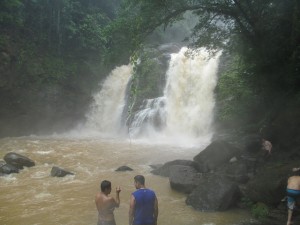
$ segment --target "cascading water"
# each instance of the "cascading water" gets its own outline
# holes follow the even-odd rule
[[[189,56],[186,48],[182,48],[178,54],[173,54],[171,60],[169,69],[167,73],[167,82],[165,90],[167,118],[166,132],[171,135],[186,135],[195,138],[206,135],[211,133],[211,127],[213,119],[213,111],[215,103],[214,94],[214,90],[217,83],[218,55],[214,58],[210,58],[209,54],[206,50],[202,49],[193,56]]]
[[[172,142],[182,140],[185,142],[196,141],[199,139],[210,139],[212,133],[213,111],[215,103],[214,96],[214,91],[217,81],[217,74],[219,54],[212,58],[209,57],[209,53],[203,49],[198,50],[191,55],[188,48],[183,47],[178,54],[172,54],[167,75],[167,81],[163,97],[147,100],[144,108],[136,114],[130,129],[132,136],[139,135],[163,139],[167,139]]]
[[[123,65],[123,66],[115,68],[102,84],[101,91],[94,96],[94,102],[91,107],[90,112],[86,115],[87,121],[84,128],[84,131],[101,133],[109,136],[118,134],[122,128],[121,123],[121,119],[122,113],[125,103],[125,94],[127,85],[132,74],[132,66],[128,65]]]
[[[211,58],[209,54],[206,50],[202,49],[196,51],[190,51],[185,47],[175,54],[171,54],[168,70],[166,74],[166,84],[163,96],[158,98],[145,100],[140,111],[136,112],[128,129],[130,138],[144,138],[157,141],[159,143],[164,142],[181,144],[192,143],[196,144],[200,141],[209,141],[211,137],[212,133],[213,111],[215,103],[214,96],[214,91],[217,81],[217,77],[218,61],[220,53]],[[104,82],[100,92],[94,96],[94,103],[91,107],[90,111],[87,115],[87,122],[84,130],[89,133],[96,132],[106,136],[114,136],[120,134],[122,129],[122,114],[125,104],[126,89],[132,73],[132,66],[123,66],[115,68]]]

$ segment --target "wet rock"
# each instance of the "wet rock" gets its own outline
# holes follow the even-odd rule
[[[120,171],[124,172],[125,171],[133,171],[133,169],[127,166],[122,166],[118,168],[114,171],[116,171],[120,172]]]
[[[12,165],[8,164],[3,164],[5,165],[0,166],[0,173],[7,174],[15,173],[19,173],[19,169],[16,167]]]
[[[225,141],[221,140],[219,141],[215,141],[213,142],[207,147],[197,155],[194,157],[194,161],[200,164],[200,165],[204,165],[205,168],[210,171],[213,171],[217,169],[226,163],[229,163],[230,159],[240,154],[240,149],[232,145]]]
[[[4,156],[4,159],[6,163],[11,165],[19,169],[23,169],[24,165],[26,167],[30,167],[35,166],[35,162],[32,160],[22,155],[12,152],[10,152]]]
[[[256,153],[260,151],[261,149],[261,139],[260,135],[255,134],[251,134],[246,136],[245,136],[242,141],[244,145],[244,149],[248,152],[252,153]]]
[[[190,166],[174,165],[170,167],[170,177],[169,175],[170,184],[171,188],[177,191],[189,194],[190,193],[196,188],[199,182],[199,176],[201,176],[201,174],[194,168]]]
[[[286,194],[285,192],[287,183],[288,176],[290,173],[292,167],[291,165],[269,164],[266,166],[257,172],[257,173],[246,185],[245,191],[244,195],[248,198],[255,202],[260,202],[264,203],[268,205],[278,205]]]
[[[188,166],[192,167],[196,170],[200,172],[202,172],[202,170],[201,165],[196,162],[189,160],[176,160],[165,163],[164,165],[157,169],[155,169],[152,171],[150,172],[156,175],[164,176],[165,177],[169,177],[170,175],[170,167],[174,165],[177,165]]]
[[[6,164],[6,162],[2,160],[0,160],[0,167]]]
[[[224,211],[237,202],[239,195],[239,188],[235,183],[224,177],[212,174],[208,176],[204,176],[199,179],[199,184],[187,198],[186,200],[186,204],[189,205],[198,210],[207,211]]]
[[[64,169],[54,166],[53,168],[52,166],[51,175],[51,176],[56,177],[63,177],[67,175],[73,175],[75,174]]]
[[[153,169],[158,169],[164,165],[162,164],[151,164],[153,165],[148,165]]]
[[[243,161],[236,161],[236,162],[228,164],[223,168],[222,173],[222,174],[231,180],[241,184],[246,184],[249,179],[247,167],[244,163]]]

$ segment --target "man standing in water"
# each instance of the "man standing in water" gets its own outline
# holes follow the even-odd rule
[[[296,207],[297,198],[298,200],[300,197],[300,168],[296,168],[298,169],[293,169],[293,176],[292,176],[288,179],[287,190],[287,198],[288,214],[287,225],[291,225],[293,223],[291,222],[292,218],[293,211]]]
[[[134,177],[134,183],[137,190],[136,191],[132,193],[130,201],[129,218],[129,225],[157,225],[158,211],[158,203],[157,198],[155,192],[145,187],[145,180],[144,176],[140,175],[138,175]]]
[[[106,180],[103,180],[100,185],[101,191],[96,194],[95,201],[98,212],[98,221],[97,225],[116,225],[113,210],[117,207],[119,207],[120,203],[120,199],[119,194],[121,191],[120,187],[116,187],[116,196],[115,200],[113,197],[108,196],[111,192],[111,182]]]

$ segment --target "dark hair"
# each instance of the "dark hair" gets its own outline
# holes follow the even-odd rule
[[[102,192],[106,190],[107,189],[111,189],[111,182],[106,180],[105,180],[103,181],[102,181],[100,186],[101,188],[101,190]]]
[[[300,169],[297,170],[292,172],[292,176],[300,176]]]
[[[135,182],[137,182],[141,184],[142,185],[146,184],[145,183],[145,177],[141,175],[136,175],[134,178]]]

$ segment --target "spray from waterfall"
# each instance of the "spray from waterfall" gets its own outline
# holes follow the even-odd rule
[[[138,112],[132,112],[134,115],[128,129],[124,127],[124,119],[122,113],[125,107],[126,89],[133,71],[130,65],[115,68],[102,84],[100,92],[94,95],[94,102],[91,107],[89,113],[86,115],[87,121],[83,128],[81,128],[81,133],[88,135],[100,134],[102,136],[115,137],[121,135],[126,129],[128,137],[135,140],[147,140],[153,143],[168,143],[182,145],[190,144],[194,146],[203,141],[209,142],[213,132],[212,130],[213,114],[215,102],[214,95],[214,91],[217,81],[217,72],[220,53],[211,58],[209,54],[205,49],[199,49],[195,52],[191,51],[187,48],[182,48],[179,53],[171,54],[171,57],[166,75],[166,83],[163,96],[153,99],[145,99],[143,104]]]
[[[168,70],[166,76],[167,81],[164,92],[164,96],[154,99],[148,99],[144,105],[143,109],[136,113],[130,129],[131,134],[135,136],[159,139],[164,139],[172,142],[180,140],[187,142],[196,141],[200,139],[210,140],[212,133],[213,112],[215,103],[214,95],[214,91],[217,81],[217,72],[220,53],[211,58],[208,52],[204,49],[198,49],[195,53],[186,48],[182,48],[179,53],[172,54]]]

